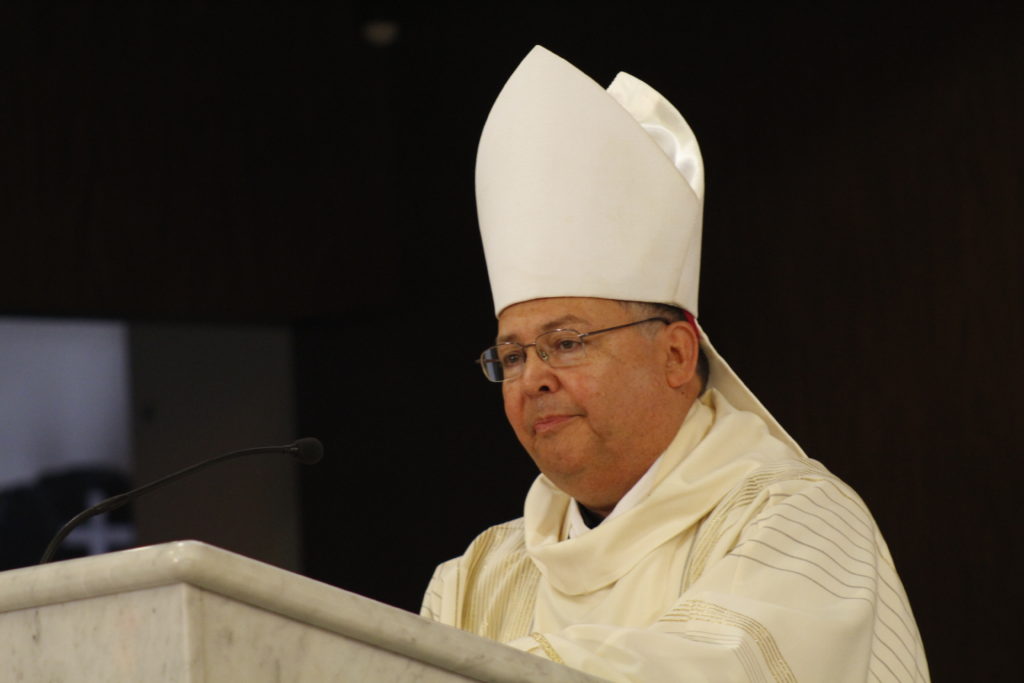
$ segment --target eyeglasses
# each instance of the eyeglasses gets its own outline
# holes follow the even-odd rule
[[[584,333],[569,329],[556,329],[540,334],[533,343],[524,345],[517,342],[504,342],[486,349],[477,361],[480,365],[486,378],[490,381],[498,383],[515,379],[523,374],[527,358],[526,349],[535,346],[538,357],[551,367],[558,368],[569,367],[580,364],[586,357],[584,339],[595,335],[656,321],[668,324],[668,319],[661,317],[653,317],[642,320]]]

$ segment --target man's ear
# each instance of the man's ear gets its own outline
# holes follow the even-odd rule
[[[695,377],[697,361],[699,350],[699,339],[693,325],[686,321],[677,321],[669,324],[664,331],[665,335],[667,355],[666,366],[666,378],[670,387],[679,388],[685,385]]]

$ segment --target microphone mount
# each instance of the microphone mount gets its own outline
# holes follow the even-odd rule
[[[223,454],[197,463],[132,490],[108,498],[86,509],[67,522],[52,539],[41,557],[39,564],[44,564],[51,561],[61,543],[73,529],[91,517],[118,509],[134,499],[195,472],[223,461],[243,456],[274,453],[288,455],[302,464],[314,464],[322,458],[323,446],[317,438],[306,437],[284,446],[270,446],[239,450]]]

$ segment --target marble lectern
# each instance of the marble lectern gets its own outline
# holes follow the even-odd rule
[[[588,675],[293,573],[199,542],[187,540],[0,573],[0,681],[124,681],[202,683],[288,681],[597,681]]]

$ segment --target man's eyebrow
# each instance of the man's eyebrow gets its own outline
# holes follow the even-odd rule
[[[588,321],[575,315],[570,314],[549,321],[542,325],[541,330],[546,331],[563,328],[567,325],[578,324],[588,324]],[[501,335],[496,338],[496,343],[503,343],[511,341],[516,341],[516,335],[512,334]]]

